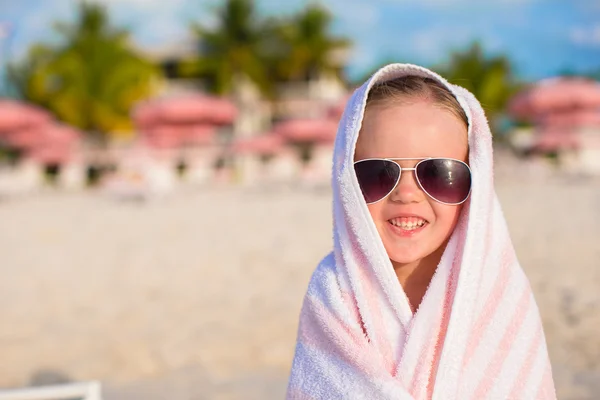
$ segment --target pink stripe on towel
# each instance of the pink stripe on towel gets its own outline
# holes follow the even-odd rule
[[[386,334],[386,329],[384,324],[378,297],[378,292],[373,286],[374,284],[364,269],[359,269],[359,275],[366,297],[369,310],[369,315],[371,316],[374,330],[375,331],[370,333],[373,335],[380,349],[382,358],[387,370],[390,374],[394,374],[395,367],[393,359],[392,348]]]
[[[523,291],[520,297],[517,308],[513,317],[491,359],[485,371],[482,379],[474,393],[473,400],[478,400],[484,398],[484,396],[490,389],[494,380],[497,376],[510,350],[510,347],[513,343],[522,326],[529,308],[531,299],[531,294],[527,286]]]
[[[503,256],[503,261],[500,265],[499,275],[495,282],[492,290],[489,294],[482,311],[478,317],[470,334],[468,341],[468,345],[463,362],[463,368],[467,367],[479,344],[485,332],[485,329],[493,319],[506,291],[511,274],[511,270],[507,260]],[[503,255],[507,252],[505,251]]]
[[[542,327],[540,326],[535,335],[528,349],[524,362],[519,370],[515,382],[508,398],[513,399],[518,399],[523,398],[521,394],[529,378],[533,363],[539,351],[540,343],[542,336]]]

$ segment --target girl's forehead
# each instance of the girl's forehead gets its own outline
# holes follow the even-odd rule
[[[355,160],[367,158],[406,158],[447,157],[467,161],[468,152],[467,129],[463,122],[447,111],[433,107],[425,107],[421,105],[392,107],[370,109],[365,113],[355,148]]]
[[[355,154],[359,157],[381,157],[385,158],[400,157],[404,158],[419,157],[449,157],[462,159],[466,157],[468,145],[467,140],[467,129],[464,123],[450,112],[446,110],[424,102],[409,104],[403,104],[385,107],[378,107],[368,108],[365,112],[358,138]]]

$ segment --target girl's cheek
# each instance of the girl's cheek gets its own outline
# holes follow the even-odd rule
[[[367,206],[374,221],[376,222],[378,221],[381,214],[381,209],[385,202],[381,200],[381,202],[370,204]]]
[[[454,206],[440,205],[437,211],[437,217],[448,232],[447,233],[448,235],[452,232],[456,225],[458,221],[462,208],[462,206]]]

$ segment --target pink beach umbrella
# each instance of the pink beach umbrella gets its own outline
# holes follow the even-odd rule
[[[213,125],[201,124],[195,124],[197,125],[190,126],[182,132],[183,139],[185,144],[190,145],[206,145],[214,143],[216,134],[216,130]]]
[[[134,125],[140,129],[151,126],[157,122],[156,114],[155,110],[156,106],[150,101],[138,103],[131,113],[131,117]]]
[[[231,101],[224,99],[202,95],[192,95],[190,96],[167,98],[152,100],[138,105],[133,113],[133,121],[149,146],[164,149],[175,148],[190,145],[204,145],[213,143],[217,126],[232,124],[237,114],[237,110]]]
[[[514,117],[532,120],[541,114],[556,112],[563,110],[594,109],[600,108],[600,83],[595,81],[579,78],[555,78],[553,79],[543,80],[513,97],[508,106],[508,110]]]
[[[336,121],[327,119],[306,119],[304,120],[291,120],[279,123],[274,127],[274,132],[289,141],[294,142],[303,142],[332,143],[335,139],[338,124]]]
[[[31,148],[35,146],[39,143],[40,139],[40,128],[23,128],[18,130],[9,132],[4,135],[4,142],[10,146],[18,149]]]
[[[10,132],[14,130],[39,126],[49,123],[52,119],[50,114],[42,109],[31,105],[11,100],[0,100],[0,134],[4,132]]]
[[[32,159],[41,163],[57,163],[62,164],[71,160],[74,156],[81,138],[81,133],[77,130],[69,126],[58,124],[54,124],[33,129],[17,131],[13,133],[9,136],[9,142],[14,146],[22,149],[26,158]]]
[[[133,118],[136,125],[141,128],[145,128],[159,124],[165,124],[172,123],[176,124],[187,123],[209,123],[217,125],[225,125],[233,123],[237,114],[237,110],[234,104],[230,100],[200,95],[194,95],[190,96],[168,98],[153,100],[140,104],[135,110],[133,114]]]
[[[141,137],[140,142],[147,146],[151,148],[162,149],[174,149],[181,146],[181,143],[178,137],[172,136],[146,136],[142,138]]]
[[[537,132],[533,147],[536,151],[551,151],[564,150],[577,149],[580,144],[578,135],[574,132],[569,130],[553,129],[542,129]]]
[[[180,128],[167,125],[157,125],[142,131],[142,137],[144,142],[150,146],[165,149],[180,147],[183,143],[183,139],[181,135]]]
[[[600,126],[600,109],[596,110],[579,110],[550,113],[541,116],[536,120],[539,124],[547,126],[566,126],[581,127]]]
[[[279,153],[283,148],[284,141],[282,137],[272,134],[264,134],[264,135],[248,138],[243,138],[235,140],[232,144],[231,151],[235,154],[246,154],[269,155],[273,155]]]
[[[27,152],[27,157],[38,162],[42,164],[64,164],[69,162],[73,158],[74,152],[70,149],[66,147],[54,146],[47,146],[33,149]]]
[[[173,148],[188,145],[202,145],[212,143],[216,132],[214,126],[203,124],[190,125],[192,124],[161,124],[149,127],[142,131],[142,136],[146,138],[148,144],[157,146],[161,148]]]
[[[60,124],[56,124],[48,127],[45,131],[45,146],[54,146],[72,150],[79,145],[82,139],[82,135],[80,131],[70,126]]]
[[[81,135],[76,129],[66,125],[58,124],[50,124],[12,131],[5,135],[5,141],[10,145],[17,148],[26,149],[40,148],[46,146],[63,147],[67,148],[80,141]]]

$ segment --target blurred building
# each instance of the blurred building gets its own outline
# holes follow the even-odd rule
[[[340,102],[345,101],[348,91],[347,85],[342,78],[343,74],[341,70],[316,74],[312,77],[292,82],[277,83],[275,100],[266,98],[248,78],[241,76],[235,78],[234,90],[229,97],[235,104],[238,109],[238,115],[233,125],[229,127],[221,127],[219,135],[221,145],[245,139],[249,139],[269,134],[278,123],[291,120],[323,120],[340,117],[339,113],[331,113],[331,109],[340,109]],[[272,164],[277,164],[284,158],[285,169],[292,171],[289,180],[301,173],[302,165],[291,166],[292,163],[301,164],[297,152],[280,150],[266,158],[262,152],[237,154],[224,154],[221,146],[204,146],[203,148],[187,149],[184,163],[189,167],[188,174],[192,180],[206,182],[215,171],[211,166],[218,166],[220,179],[234,179],[242,183],[254,184],[257,179],[258,171],[263,168],[262,164],[276,158]],[[143,55],[156,62],[163,70],[166,80],[158,96],[166,98],[206,93],[206,87],[201,79],[182,77],[178,71],[181,64],[195,56],[197,50],[194,40],[163,47],[142,50]],[[316,168],[327,169],[316,175],[329,176],[332,144],[326,145],[321,144],[314,151]],[[331,56],[337,65],[343,65],[350,55],[345,51],[338,51]]]

